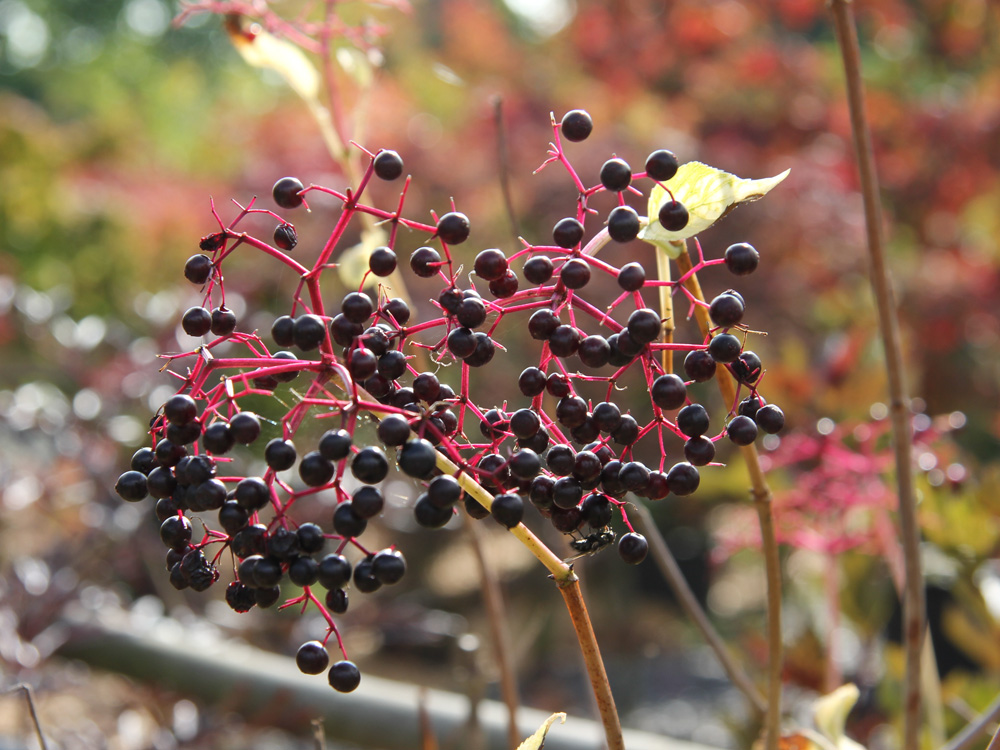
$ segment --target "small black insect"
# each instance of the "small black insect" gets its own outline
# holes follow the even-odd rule
[[[614,543],[616,537],[615,533],[609,525],[589,535],[579,539],[574,539],[570,541],[570,545],[578,554],[565,559],[564,562],[568,563],[582,557],[592,555],[609,546]]]

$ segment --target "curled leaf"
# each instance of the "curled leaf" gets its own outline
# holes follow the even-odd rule
[[[865,750],[863,746],[847,737],[845,733],[845,726],[847,717],[859,698],[859,690],[856,685],[850,683],[840,687],[817,700],[814,705],[814,720],[816,727],[822,735],[828,739],[837,750]]]
[[[518,748],[518,750],[540,750],[543,746],[545,737],[549,729],[558,718],[562,724],[566,722],[566,714],[562,712],[551,714],[533,735],[525,740]]]
[[[695,235],[708,228],[737,204],[759,199],[786,178],[790,169],[774,177],[757,180],[744,179],[699,162],[691,162],[681,165],[674,177],[665,183],[676,199],[684,205],[689,214],[688,224],[680,231],[670,231],[664,228],[657,219],[661,205],[670,200],[670,194],[660,185],[655,185],[648,199],[648,211],[649,221],[639,234],[639,238],[664,249],[672,259],[678,256],[682,246],[676,243]]]

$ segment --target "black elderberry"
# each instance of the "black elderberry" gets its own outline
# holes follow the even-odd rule
[[[441,258],[440,254],[433,248],[425,246],[419,248],[412,253],[410,259],[410,267],[414,274],[422,278],[430,278],[437,274]]]
[[[560,271],[560,279],[564,286],[570,289],[576,290],[584,287],[589,283],[591,276],[591,270],[589,265],[583,260],[578,258],[574,258],[565,263]]]
[[[522,408],[513,413],[509,421],[509,426],[510,430],[516,437],[526,439],[535,435],[538,431],[541,425],[540,419],[537,413],[531,409],[527,408]]]
[[[329,664],[329,656],[325,648],[321,642],[313,640],[302,644],[297,651],[295,659],[297,666],[301,672],[312,675],[319,674],[325,671]]]
[[[442,386],[438,378],[432,373],[425,372],[417,375],[413,381],[413,390],[416,397],[422,401],[428,403],[432,403],[436,401],[440,398],[449,398],[454,397],[453,392],[450,397],[446,393],[442,396]]]
[[[389,466],[384,452],[376,446],[366,446],[355,455],[351,464],[351,472],[358,480],[367,484],[376,484],[384,480],[387,475]]]
[[[464,360],[468,358],[475,353],[477,346],[477,341],[475,333],[470,329],[462,327],[454,329],[448,336],[447,341],[447,346],[449,350],[456,358]]]
[[[758,427],[754,420],[747,416],[739,415],[730,420],[726,428],[726,433],[730,440],[737,445],[744,446],[752,444],[756,439],[758,432]]]
[[[204,284],[210,277],[213,265],[211,259],[207,256],[201,254],[197,254],[190,257],[186,262],[184,268],[184,275],[186,279],[194,284],[199,285]]]
[[[255,413],[244,411],[233,416],[230,420],[229,424],[231,433],[235,441],[244,445],[248,445],[254,442],[260,435],[261,428],[259,419]]]
[[[614,367],[621,367],[628,364],[635,358],[636,354],[626,354],[619,346],[619,341],[622,337],[621,334],[613,334],[607,338],[609,349],[609,356],[608,363]],[[625,334],[624,338],[628,339],[627,333],[627,329],[621,333]],[[641,350],[640,346],[636,345],[637,350]]]
[[[190,522],[185,516],[177,515],[166,519],[161,525],[160,530],[160,537],[163,543],[167,546],[175,549],[187,546],[190,543],[192,535],[192,527]]]
[[[334,476],[335,468],[334,463],[327,459],[317,450],[306,453],[300,462],[298,472],[303,483],[310,487],[320,487],[329,483]]]
[[[276,247],[286,252],[290,252],[294,249],[298,242],[296,230],[292,224],[288,223],[281,223],[274,229],[273,238]]]
[[[583,239],[585,230],[583,225],[580,221],[573,217],[567,217],[558,221],[553,229],[553,240],[557,246],[567,249],[571,249],[577,246]]]
[[[304,188],[303,182],[294,177],[285,177],[278,180],[274,185],[272,189],[272,196],[274,201],[279,207],[287,209],[293,209],[299,207],[303,202],[303,197],[299,194]]]
[[[501,278],[491,281],[488,286],[490,293],[495,297],[499,299],[505,299],[510,297],[517,293],[519,285],[518,279],[513,270],[508,269]]]
[[[406,357],[402,351],[396,350],[390,350],[378,358],[377,365],[378,373],[390,381],[400,378],[406,371]]]
[[[447,475],[441,475],[433,479],[429,484],[427,490],[428,501],[437,508],[451,508],[461,499],[463,491],[459,482],[453,476]]]
[[[603,466],[600,479],[602,488],[606,494],[613,496],[619,496],[625,494],[625,489],[619,478],[622,465],[620,461],[616,459],[612,459]]]
[[[373,166],[376,176],[383,180],[390,181],[397,179],[402,175],[404,166],[403,161],[399,154],[395,151],[391,150],[381,150],[375,157],[373,161]]]
[[[725,292],[714,298],[709,307],[709,314],[714,326],[725,328],[738,325],[744,316],[744,304],[741,298],[729,292]]]
[[[330,322],[330,333],[333,340],[341,346],[347,347],[352,345],[356,337],[361,336],[365,328],[362,324],[351,321],[342,313],[338,313]]]
[[[468,239],[470,232],[470,223],[468,218],[465,214],[458,212],[449,212],[440,217],[437,224],[436,232],[436,236],[442,240],[445,244],[459,244]]]
[[[410,476],[420,479],[429,478],[436,466],[437,451],[427,439],[418,438],[405,443],[398,453],[398,462],[401,469]]]
[[[150,447],[146,446],[139,449],[132,456],[130,462],[130,468],[143,474],[148,475],[156,465],[156,461],[154,452]]]
[[[247,612],[255,605],[256,601],[253,589],[237,581],[233,581],[226,587],[225,597],[227,604],[235,611],[241,613]]]
[[[341,429],[337,430],[329,430],[323,434],[318,445],[318,451],[324,458],[330,461],[338,461],[348,456],[353,442],[352,435],[345,430]]]
[[[249,513],[236,502],[231,500],[224,502],[218,513],[219,521],[223,528],[228,534],[233,535],[246,527],[249,521]]]
[[[633,262],[623,265],[618,274],[617,281],[619,286],[625,291],[632,292],[642,288],[645,282],[645,271],[639,263]]]
[[[347,368],[355,382],[363,381],[375,374],[379,360],[371,350],[363,347],[358,347],[350,351],[347,356]]]
[[[364,532],[367,527],[367,520],[354,513],[351,501],[344,501],[339,504],[335,510],[333,516],[333,526],[336,533],[345,539],[354,538],[359,536]]]
[[[187,450],[184,445],[177,445],[166,439],[163,439],[157,442],[155,449],[155,456],[158,464],[165,467],[171,467],[176,465],[183,457],[187,455]]]
[[[211,313],[211,321],[210,330],[214,335],[223,337],[231,334],[235,331],[237,323],[235,314],[229,309],[223,306],[214,309]]]
[[[562,477],[556,480],[552,488],[552,494],[553,504],[558,508],[568,509],[576,507],[582,499],[583,491],[580,481],[573,477]]]
[[[773,404],[768,404],[759,408],[754,417],[757,424],[765,433],[774,434],[779,433],[784,426],[785,417],[782,410],[777,406]]]
[[[213,478],[199,483],[191,488],[186,496],[191,509],[196,511],[213,510],[221,508],[227,497],[227,490],[225,484],[218,479]]]
[[[525,262],[522,272],[526,280],[530,283],[536,285],[544,284],[550,280],[554,272],[554,266],[552,262],[548,257],[542,256],[535,256]]]
[[[373,576],[383,585],[392,585],[398,583],[406,573],[406,560],[400,551],[393,549],[384,549],[375,554],[371,562]]]
[[[235,487],[234,497],[239,506],[250,512],[259,511],[268,505],[271,499],[271,490],[261,477],[248,477],[241,480]]]
[[[257,606],[261,608],[267,608],[275,604],[280,597],[281,591],[279,586],[272,586],[274,587],[252,589]]]
[[[485,304],[480,298],[465,298],[461,302],[455,312],[456,318],[460,325],[469,328],[475,328],[483,324],[487,317],[487,309]]]
[[[762,363],[758,355],[751,351],[744,351],[740,355],[731,365],[733,373],[741,383],[748,385],[752,385],[759,379],[762,372]]]
[[[186,334],[195,337],[200,337],[206,335],[211,330],[212,324],[212,316],[210,312],[203,307],[196,306],[188,309],[183,315],[181,321],[182,328]]]
[[[583,423],[587,416],[587,404],[583,399],[577,396],[565,396],[557,403],[556,410],[556,415],[557,421],[564,426],[571,429]]]
[[[378,357],[383,355],[389,350],[390,342],[387,330],[381,325],[377,325],[365,329],[360,340],[360,345],[371,350]]]
[[[713,337],[708,346],[708,353],[715,362],[723,364],[727,364],[735,361],[740,355],[742,344],[739,338],[732,334],[724,333]]]
[[[642,350],[645,344],[632,336],[628,328],[625,328],[617,334],[616,345],[618,350],[625,356],[631,359],[637,356]],[[643,315],[637,317],[636,324],[637,330],[645,330],[646,335],[652,332],[653,328],[659,325],[659,317],[655,312],[645,309],[637,312],[643,312]],[[647,313],[653,312],[652,317]],[[654,326],[654,317],[656,323]]]
[[[632,174],[631,169],[627,162],[619,158],[613,158],[606,161],[602,166],[600,172],[600,181],[602,185],[606,190],[619,193],[627,189],[631,182]]]
[[[331,666],[328,675],[328,679],[331,686],[339,692],[346,693],[352,692],[359,686],[361,679],[360,672],[355,664],[349,661],[344,660],[337,662]]]
[[[676,232],[680,231],[687,226],[689,219],[689,214],[687,209],[681,202],[674,200],[670,200],[662,204],[658,212],[658,218],[662,226],[669,231]]]
[[[546,376],[538,367],[528,367],[522,371],[518,379],[518,387],[522,394],[528,397],[533,397],[540,394],[545,390],[546,382]]]
[[[490,512],[494,519],[503,526],[509,529],[518,525],[522,521],[524,510],[524,506],[523,501],[519,495],[511,493],[505,493],[496,496],[493,501]]]
[[[467,365],[471,367],[481,367],[489,363],[493,358],[495,354],[495,344],[485,332],[476,332],[474,335],[476,345],[473,353],[464,360]]]
[[[679,164],[677,158],[671,151],[664,149],[659,149],[651,153],[647,158],[645,164],[645,169],[648,177],[661,182],[667,181],[673,178],[679,168]]]
[[[649,478],[649,470],[643,463],[633,461],[622,464],[619,474],[619,480],[622,486],[628,491],[639,492],[647,485]]]
[[[591,134],[593,127],[592,119],[588,112],[581,110],[571,110],[564,115],[560,123],[560,130],[563,137],[572,142],[580,142],[586,139]]]
[[[620,408],[616,404],[609,402],[601,402],[595,406],[592,415],[595,423],[600,432],[607,433],[612,433],[620,427],[622,419]]]
[[[530,336],[537,340],[548,340],[561,323],[560,319],[551,309],[543,308],[533,313],[528,320],[528,331]]]
[[[336,614],[342,614],[347,611],[349,603],[349,598],[347,592],[342,589],[332,589],[327,592],[325,599],[326,607],[332,612]]]
[[[268,588],[278,585],[281,581],[283,576],[282,567],[280,561],[270,556],[266,556],[259,559],[253,569],[253,579],[257,586],[261,588]]]
[[[195,421],[182,425],[169,423],[167,427],[166,434],[167,439],[173,443],[179,445],[187,445],[193,443],[200,437],[202,430],[201,424]]]
[[[295,531],[298,549],[305,554],[314,554],[322,550],[325,543],[325,538],[321,527],[314,523],[307,522],[300,525]]]
[[[648,543],[644,536],[636,532],[630,532],[625,534],[619,539],[618,550],[620,556],[623,561],[629,564],[636,565],[642,562],[648,554]]]
[[[474,261],[474,271],[481,278],[486,281],[493,281],[502,278],[506,273],[508,269],[508,262],[504,253],[498,249],[487,249],[480,252],[476,257]]]
[[[655,501],[661,500],[669,495],[669,487],[665,473],[658,471],[651,471],[649,475],[649,479],[646,486],[643,491],[643,496]]]
[[[333,553],[323,557],[320,561],[318,569],[318,579],[319,584],[331,591],[342,587],[351,580],[352,570],[351,564],[346,557],[340,554]]]
[[[694,466],[701,466],[709,464],[715,457],[716,451],[714,442],[710,439],[702,435],[690,438],[685,442],[684,449],[684,455],[686,460]]]
[[[654,380],[651,390],[651,396],[654,403],[662,409],[669,410],[680,408],[686,401],[687,397],[686,384],[677,374],[669,373],[660,376]]]
[[[552,333],[548,340],[550,349],[553,355],[560,357],[569,357],[578,351],[583,336],[580,331],[573,326],[564,324],[557,327]]]
[[[575,464],[575,455],[572,449],[567,445],[558,444],[552,447],[547,454],[545,458],[550,471],[559,476],[564,476],[569,475],[573,471]]]
[[[230,450],[235,443],[235,439],[232,435],[229,425],[223,422],[214,422],[204,429],[202,436],[202,445],[205,450],[217,455],[224,454]]]
[[[175,424],[182,425],[192,421],[197,415],[197,404],[189,395],[177,393],[169,398],[163,407],[164,414],[169,421]]]
[[[391,249],[385,246],[374,249],[369,257],[369,268],[374,275],[380,277],[387,277],[395,271],[397,266],[397,258],[395,252]]]
[[[409,320],[411,313],[409,308],[406,302],[400,298],[392,298],[387,301],[383,307],[384,312],[394,321],[401,326],[405,325]]]
[[[662,323],[659,313],[649,308],[644,308],[635,311],[629,316],[627,327],[629,338],[642,346],[655,340],[661,335]],[[622,342],[619,338],[619,348]]]
[[[363,386],[364,390],[383,403],[386,403],[385,399],[389,397],[393,390],[393,386],[391,382],[379,374],[376,374],[364,381]]]
[[[414,504],[414,518],[417,524],[424,528],[440,528],[446,525],[451,519],[453,515],[451,506],[439,506],[434,504],[430,499],[427,493],[423,493],[418,498]]]
[[[582,483],[591,482],[599,477],[603,468],[600,460],[596,454],[588,450],[582,450],[575,455],[572,473],[574,477]]]
[[[639,426],[636,420],[629,414],[622,415],[622,420],[618,428],[611,435],[612,439],[619,445],[630,445],[638,439],[639,431]]]
[[[746,243],[738,243],[728,247],[725,253],[725,263],[729,271],[735,275],[740,276],[751,274],[757,268],[759,261],[759,253],[755,248]]]
[[[689,437],[696,437],[702,435],[708,431],[709,427],[709,416],[707,410],[700,404],[689,404],[680,410],[676,417],[676,424],[679,430],[685,435]]]
[[[143,492],[143,498],[147,491],[150,496],[158,499],[170,497],[177,487],[177,482],[174,476],[167,467],[155,467],[145,478],[145,492]],[[141,483],[136,489],[141,489]],[[142,496],[136,499],[141,500]]]
[[[610,523],[613,513],[613,507],[606,496],[599,494],[589,494],[583,501],[580,507],[580,510],[584,519],[589,526],[594,529],[602,529]]]
[[[551,513],[551,522],[554,528],[563,533],[570,533],[577,530],[583,525],[584,521],[581,510],[578,507],[566,508],[553,507]]]
[[[569,394],[571,390],[569,379],[562,373],[552,373],[547,377],[546,384],[546,389],[549,394],[557,398],[562,398]]]
[[[292,346],[295,342],[294,334],[295,320],[286,314],[275,319],[271,327],[271,335],[276,344],[285,347]]]
[[[359,518],[368,519],[377,516],[382,510],[384,506],[384,496],[378,488],[370,485],[365,485],[356,489],[352,494],[351,506],[353,511]]]
[[[115,489],[118,495],[127,501],[133,502],[137,502],[143,499],[147,496],[147,476],[138,471],[131,470],[122,474],[116,482]]]
[[[541,468],[541,460],[536,452],[528,448],[522,448],[511,456],[508,467],[512,475],[517,478],[523,480],[530,480],[537,476]]]
[[[686,355],[683,365],[686,375],[691,379],[697,382],[705,382],[712,379],[715,375],[716,371],[716,362],[708,352],[704,350],[693,350]]]
[[[233,553],[240,558],[246,558],[255,555],[261,555],[265,551],[267,535],[267,528],[261,524],[253,524],[242,529],[232,536],[231,547]]]
[[[684,496],[692,494],[698,488],[700,481],[700,476],[696,467],[689,463],[685,462],[680,462],[671,467],[667,474],[667,483],[671,493],[678,496]]]
[[[541,510],[550,510],[553,506],[553,492],[554,480],[548,476],[540,475],[532,480],[529,491],[529,499],[534,506]]]
[[[370,297],[366,294],[362,292],[351,292],[344,297],[341,306],[341,310],[347,319],[354,323],[363,323],[368,320],[372,313],[374,308]]]
[[[195,485],[215,477],[216,473],[215,461],[206,456],[188,456],[179,461],[175,469],[175,474],[178,482],[182,484]]]
[[[607,221],[608,233],[612,240],[623,243],[636,239],[640,230],[640,222],[637,212],[629,206],[618,206],[609,213]]]
[[[752,394],[745,398],[739,403],[738,410],[738,414],[754,418],[761,405],[761,400],[759,396]]]
[[[397,446],[402,445],[406,442],[410,435],[410,429],[409,422],[402,416],[395,414],[391,414],[384,417],[379,424],[377,428],[377,434],[380,440],[387,445],[392,446]]]
[[[372,555],[357,563],[354,569],[353,576],[353,583],[355,588],[362,593],[372,593],[380,588],[382,584],[374,574],[372,566]]]

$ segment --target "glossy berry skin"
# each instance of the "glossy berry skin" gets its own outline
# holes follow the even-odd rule
[[[345,539],[355,538],[361,535],[367,527],[367,521],[354,513],[352,503],[348,501],[340,503],[335,510],[333,516],[333,524],[335,532]]]
[[[160,530],[160,537],[163,543],[168,547],[175,549],[180,549],[185,547],[190,543],[192,536],[192,527],[190,522],[185,516],[177,515],[166,519],[161,525]]]
[[[439,507],[432,503],[426,493],[419,496],[413,506],[414,518],[417,524],[422,527],[434,529],[443,527],[451,520],[454,514],[451,507]]]
[[[708,431],[710,420],[707,410],[700,404],[689,404],[680,410],[676,417],[676,424],[679,430],[685,435],[689,437],[697,437],[702,435]]]
[[[338,461],[344,459],[349,455],[353,440],[351,434],[340,428],[339,430],[330,430],[323,434],[318,445],[318,449],[321,455],[328,460],[333,461]]]
[[[576,353],[579,348],[582,338],[582,334],[574,326],[568,325],[559,325],[552,333],[548,340],[551,352],[556,356],[561,357],[569,357]]]
[[[211,332],[217,336],[227,336],[231,334],[235,331],[237,323],[235,314],[227,308],[223,307],[216,307],[211,314],[211,324],[210,328]]]
[[[639,430],[639,426],[635,418],[628,414],[624,414],[618,428],[611,435],[612,439],[619,445],[630,445],[638,439]]]
[[[560,325],[561,321],[553,311],[547,308],[543,308],[534,312],[528,320],[527,328],[530,336],[534,339],[544,341],[549,339]]]
[[[137,502],[143,499],[147,496],[147,476],[138,471],[131,470],[122,474],[118,479],[115,486],[116,493],[125,500],[131,502]]]
[[[709,316],[716,327],[726,328],[740,324],[744,314],[744,303],[740,298],[727,292],[719,295],[712,300],[709,307]]]
[[[394,549],[385,549],[375,554],[372,560],[372,574],[381,584],[388,585],[396,584],[404,577],[406,570],[406,563],[402,553]]]
[[[646,278],[645,271],[639,263],[632,262],[622,266],[618,274],[617,279],[619,287],[626,291],[630,292],[639,290],[643,287]]]
[[[731,420],[726,428],[726,433],[730,440],[737,445],[742,446],[746,446],[752,444],[756,439],[758,432],[758,427],[754,420],[747,416],[739,415]]]
[[[672,373],[659,376],[654,380],[651,390],[651,396],[654,403],[662,409],[670,410],[679,408],[685,404],[687,397],[686,385],[680,377]]]
[[[375,249],[369,257],[369,268],[373,274],[379,277],[386,277],[396,270],[397,264],[397,257],[395,253],[392,249],[383,246]]]
[[[354,514],[363,519],[368,519],[377,516],[384,509],[384,497],[378,488],[370,485],[363,485],[355,490],[352,495],[351,506]]]
[[[732,363],[731,367],[733,373],[742,384],[751,385],[760,378],[762,371],[762,363],[758,355],[751,351],[743,351],[737,360]]]
[[[560,274],[560,279],[567,288],[575,290],[582,288],[590,281],[591,275],[589,264],[579,258],[574,258],[563,265]]]
[[[464,360],[471,367],[481,367],[487,365],[493,358],[495,354],[495,344],[485,332],[475,332],[474,337],[476,346],[472,354]]]
[[[487,315],[487,309],[485,304],[479,297],[467,297],[461,301],[455,313],[458,323],[467,328],[473,329],[478,327],[486,321]]]
[[[239,506],[250,512],[258,511],[267,506],[271,498],[270,487],[259,477],[248,477],[243,479],[236,485],[234,497]]]
[[[331,666],[328,675],[328,679],[331,686],[339,692],[346,693],[352,692],[359,686],[361,679],[360,672],[355,664],[345,660],[337,662]]]
[[[271,335],[276,344],[283,347],[288,347],[294,345],[294,327],[295,323],[294,319],[287,315],[283,315],[276,318],[272,324],[271,329]]]
[[[536,285],[544,284],[552,278],[554,271],[554,266],[551,260],[544,256],[535,256],[525,262],[522,272],[525,279],[530,283]]]
[[[755,248],[747,243],[739,243],[729,246],[725,253],[725,264],[728,270],[735,275],[740,276],[749,275],[755,271],[759,262],[759,253]]]
[[[341,311],[347,319],[354,323],[365,323],[371,315],[373,311],[373,305],[370,297],[366,294],[362,292],[351,292],[344,297],[341,307]]]
[[[661,149],[652,152],[647,158],[645,164],[645,169],[648,177],[661,182],[668,181],[674,177],[679,167],[679,162],[673,152],[665,149]]]
[[[511,456],[508,465],[509,470],[513,477],[524,480],[530,480],[537,476],[541,468],[541,460],[536,452],[529,448],[524,447],[520,449]]]
[[[184,425],[194,420],[197,415],[197,404],[189,395],[178,393],[168,399],[165,403],[163,407],[164,416],[172,423],[178,425]]]
[[[320,585],[329,590],[340,589],[351,580],[352,572],[352,565],[344,555],[334,553],[327,555],[320,560],[317,579]]]
[[[316,583],[317,579],[318,565],[311,557],[298,557],[291,560],[288,570],[288,576],[290,581],[294,584],[301,587],[310,586]]]
[[[583,364],[592,368],[600,368],[607,364],[610,360],[611,350],[609,343],[603,336],[597,335],[592,335],[586,337],[581,341],[577,352]]]
[[[769,434],[777,434],[784,426],[785,418],[782,410],[777,406],[773,404],[768,404],[759,408],[754,417],[755,420],[760,429]]]
[[[708,353],[715,362],[722,364],[726,364],[734,362],[739,356],[742,348],[742,344],[738,338],[732,334],[724,333],[713,337],[708,346]]]
[[[325,671],[329,664],[329,656],[323,644],[318,641],[313,640],[305,643],[300,646],[296,654],[296,665],[301,672],[312,675],[319,674]]]
[[[648,554],[648,543],[644,536],[636,532],[630,532],[621,537],[618,544],[618,551],[620,556],[623,561],[629,564],[636,565],[642,562]]]
[[[320,487],[329,483],[333,478],[335,471],[335,467],[333,463],[322,456],[319,451],[309,451],[302,459],[299,465],[299,476],[306,485],[312,487]]]
[[[684,456],[687,461],[695,466],[701,466],[709,464],[715,457],[716,451],[714,442],[710,439],[704,436],[690,438],[685,442],[684,449]]]
[[[706,350],[695,350],[688,353],[683,364],[686,376],[696,382],[706,382],[710,380],[715,376],[716,370],[716,362]]]
[[[489,290],[492,295],[497,298],[502,299],[508,298],[516,294],[519,286],[518,278],[513,270],[508,269],[502,277],[493,281],[489,282]]]
[[[402,175],[404,167],[403,160],[397,152],[392,150],[382,150],[375,157],[373,161],[374,172],[376,176],[383,180],[390,181],[396,180]]]
[[[251,412],[243,411],[233,416],[230,422],[230,429],[235,441],[244,445],[248,445],[252,443],[259,437],[261,428],[259,418]]]
[[[618,206],[609,213],[607,222],[608,234],[614,241],[623,243],[636,239],[640,230],[640,222],[637,212],[629,206]]]
[[[667,474],[667,483],[670,493],[679,496],[684,496],[689,495],[696,491],[700,483],[700,476],[696,467],[689,463],[685,462],[680,462],[671,467]]]
[[[410,267],[414,274],[422,278],[429,278],[435,276],[438,272],[438,268],[441,261],[441,255],[433,248],[425,246],[417,249],[411,254],[410,261]]]
[[[602,185],[606,190],[619,193],[627,189],[631,182],[632,174],[630,166],[623,160],[619,158],[612,158],[604,163],[600,171],[600,181]]]
[[[210,332],[212,325],[212,314],[206,309],[200,306],[196,306],[188,309],[183,315],[181,321],[182,330],[190,336],[197,337],[204,336]]]
[[[272,189],[272,196],[274,201],[279,207],[287,209],[293,209],[303,205],[303,197],[299,194],[304,188],[303,182],[294,177],[285,177],[278,180],[274,185]]]
[[[560,131],[563,137],[572,142],[580,142],[587,139],[591,133],[593,128],[593,122],[591,116],[585,110],[571,110],[564,115],[560,123]]]
[[[387,475],[389,466],[385,454],[381,449],[374,446],[367,446],[356,454],[351,464],[351,472],[358,480],[367,484],[376,484],[384,479]]]
[[[476,257],[474,261],[474,270],[477,275],[484,280],[489,281],[493,281],[502,278],[506,273],[508,269],[508,262],[504,253],[498,249],[487,249],[480,252]]]
[[[401,326],[406,324],[409,320],[411,313],[407,303],[402,299],[397,297],[391,299],[386,302],[382,309],[386,315],[391,316],[391,319]]]
[[[464,360],[468,358],[475,353],[477,346],[477,342],[474,331],[463,327],[452,330],[447,339],[447,348],[456,358]]]
[[[634,311],[629,317],[627,327],[629,337],[638,344],[643,345],[653,342],[660,336],[662,329],[662,323],[659,313],[649,308],[645,308]]]
[[[553,240],[557,246],[567,249],[571,249],[578,245],[582,240],[584,236],[584,227],[582,223],[574,217],[567,217],[558,221],[553,229]]]
[[[204,284],[210,277],[213,266],[211,259],[203,254],[197,254],[190,257],[186,262],[184,268],[184,275],[187,280],[194,284],[199,285]]]
[[[545,374],[538,367],[528,367],[523,370],[518,379],[518,387],[522,394],[528,397],[533,397],[540,394],[545,390],[547,379]]]
[[[687,226],[689,218],[688,210],[684,205],[675,200],[671,200],[662,204],[658,213],[658,218],[661,224],[666,230],[675,232],[680,231]]]
[[[384,417],[378,425],[376,432],[380,440],[387,445],[392,446],[399,446],[404,444],[410,436],[410,429],[408,421],[403,417],[397,414],[389,414]]]
[[[426,439],[420,438],[406,442],[399,452],[397,458],[400,467],[407,475],[420,479],[425,479],[430,477],[435,469],[437,452],[432,444]]]
[[[292,251],[298,243],[297,234],[293,225],[289,223],[282,223],[275,228],[273,235],[273,239],[276,247],[286,252]]]
[[[459,244],[468,239],[470,232],[470,223],[468,218],[465,214],[458,212],[449,212],[440,217],[437,224],[436,235],[445,243],[450,245],[455,244]]]
[[[521,521],[523,517],[524,509],[523,501],[519,495],[510,493],[505,493],[495,497],[492,504],[490,513],[496,521],[506,528],[510,529],[518,525]]]

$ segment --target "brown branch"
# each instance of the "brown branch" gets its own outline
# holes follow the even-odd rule
[[[898,496],[898,509],[905,570],[905,583],[903,603],[906,662],[904,697],[904,750],[918,750],[921,709],[921,657],[925,618],[923,582],[919,552],[919,530],[913,486],[911,454],[912,443],[909,403],[906,387],[898,318],[883,245],[881,207],[871,139],[865,108],[859,44],[852,10],[848,0],[830,0],[843,62],[852,130],[863,197],[872,286],[878,312],[879,327],[886,360]]]

